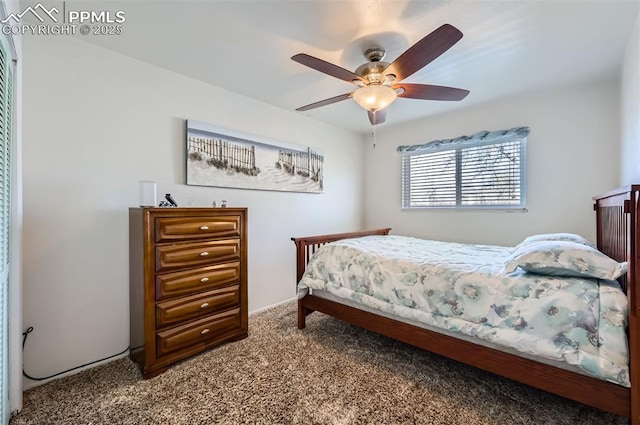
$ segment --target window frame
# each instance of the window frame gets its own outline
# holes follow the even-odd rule
[[[411,211],[414,210],[444,210],[467,211],[492,211],[515,212],[527,212],[526,146],[528,130],[526,135],[515,135],[511,137],[498,140],[481,141],[470,143],[448,144],[436,149],[429,149],[429,151],[419,150],[403,152],[401,158],[401,180],[400,184],[401,188],[401,210]],[[519,142],[520,166],[519,174],[520,184],[520,203],[516,205],[461,205],[461,177],[462,151],[466,149],[505,144]],[[410,178],[410,171],[405,171],[405,164],[409,158],[422,155],[434,154],[448,151],[455,151],[456,159],[455,179],[456,205],[434,206],[421,205],[423,206],[410,206],[410,193],[408,200],[405,191],[410,184],[410,180],[405,182],[406,177]]]

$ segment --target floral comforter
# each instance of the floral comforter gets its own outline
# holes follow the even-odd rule
[[[322,290],[384,312],[446,330],[478,338],[525,353],[577,366],[587,374],[628,387],[628,351],[625,331],[627,312],[627,299],[616,282],[594,279],[555,277],[525,273],[519,270],[510,274],[504,273],[504,265],[515,248],[481,245],[471,245],[425,240],[400,236],[370,236],[362,238],[341,240],[321,247],[313,256],[299,285],[299,297],[304,296],[309,288]]]

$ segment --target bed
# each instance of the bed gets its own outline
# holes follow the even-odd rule
[[[390,235],[390,228],[358,232],[295,238],[297,257],[297,279],[299,283],[298,328],[304,329],[306,316],[317,311],[398,340],[537,388],[628,418],[631,424],[640,425],[640,341],[638,318],[640,296],[636,291],[636,284],[640,271],[639,233],[640,185],[632,185],[594,197],[597,234],[597,249],[625,268],[610,276],[606,274],[599,280],[577,276],[568,279],[546,276],[542,278],[543,284],[555,288],[567,286],[575,298],[588,299],[599,296],[596,307],[588,303],[582,308],[557,317],[580,317],[580,325],[564,323],[566,331],[561,338],[552,339],[555,344],[533,343],[547,349],[545,358],[530,353],[526,343],[498,347],[495,342],[509,341],[514,328],[519,331],[538,318],[524,314],[516,322],[505,313],[505,306],[512,306],[513,300],[500,300],[493,290],[491,300],[472,305],[449,302],[445,309],[450,313],[445,320],[437,315],[412,311],[430,303],[429,299],[421,299],[411,288],[379,289],[382,294],[372,295],[375,287],[384,288],[379,277],[370,282],[363,278],[352,278],[355,288],[345,288],[325,282],[322,287],[323,273],[330,277],[339,273],[340,265],[348,263],[349,273],[359,266],[350,260],[330,260],[328,250],[349,252],[370,251],[375,254],[384,244],[393,247],[391,256],[398,273],[385,272],[385,280],[401,280],[408,272],[402,244],[427,244],[419,250],[451,249],[446,258],[464,257],[466,248],[458,244],[439,246],[437,242],[406,241]],[[521,283],[529,274],[515,267],[500,274],[498,266],[516,255],[517,247],[503,252],[500,247],[480,246],[486,257],[495,259],[495,264],[480,258],[471,269],[484,271],[486,280],[497,274],[501,280],[507,275],[520,278],[510,293],[529,286]],[[455,317],[478,316],[480,324],[507,320],[505,334],[493,333],[484,336],[482,328],[466,328]],[[603,354],[565,355],[572,350],[560,346],[581,338],[588,339]],[[491,288],[499,285],[488,281],[479,285],[462,285],[459,290],[475,299],[477,288]],[[553,305],[543,302],[538,304],[539,308],[554,314],[564,308],[564,300]],[[423,272],[421,283],[438,285],[437,273]],[[607,329],[594,327],[597,320],[613,329],[613,336],[608,336]],[[379,301],[393,299],[395,306],[387,309]],[[442,329],[442,323],[425,323],[424,317],[432,322],[447,321],[450,329]],[[492,310],[490,314],[478,315],[481,310]],[[461,275],[472,273],[463,266]],[[420,263],[421,257],[411,260]],[[381,276],[378,271],[370,276]]]

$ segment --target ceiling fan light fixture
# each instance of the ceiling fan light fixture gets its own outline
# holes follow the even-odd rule
[[[370,111],[378,111],[383,109],[390,105],[397,97],[396,91],[385,85],[369,85],[359,88],[353,93],[352,98],[363,108]]]
[[[383,62],[385,50],[378,46],[363,52],[368,62],[360,66],[353,72],[318,58],[302,53],[292,56],[292,60],[315,70],[357,86],[355,91],[336,96],[297,108],[296,111],[305,111],[353,98],[360,106],[366,110],[371,124],[376,125],[386,121],[386,109],[398,96],[407,99],[450,101],[460,101],[468,95],[470,91],[451,87],[423,84],[404,83],[404,80],[435,60],[457,43],[463,36],[461,31],[449,24],[444,24],[424,37],[401,54],[391,63]]]

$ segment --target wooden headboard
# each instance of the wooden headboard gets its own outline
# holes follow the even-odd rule
[[[595,203],[597,234],[597,246],[599,250],[618,261],[628,261],[628,272],[618,280],[627,294],[629,305],[628,325],[629,359],[631,390],[631,424],[640,423],[640,281],[640,215],[640,185],[631,185],[594,197]]]
[[[629,298],[630,307],[636,311],[640,306],[640,291],[635,290],[638,276],[640,263],[639,259],[640,253],[637,248],[640,244],[639,237],[637,233],[639,213],[640,185],[632,185],[608,192],[594,198],[595,202],[594,208],[596,212],[597,245],[598,249],[610,257],[620,262],[624,261],[628,262],[628,273],[622,276],[619,281]]]

